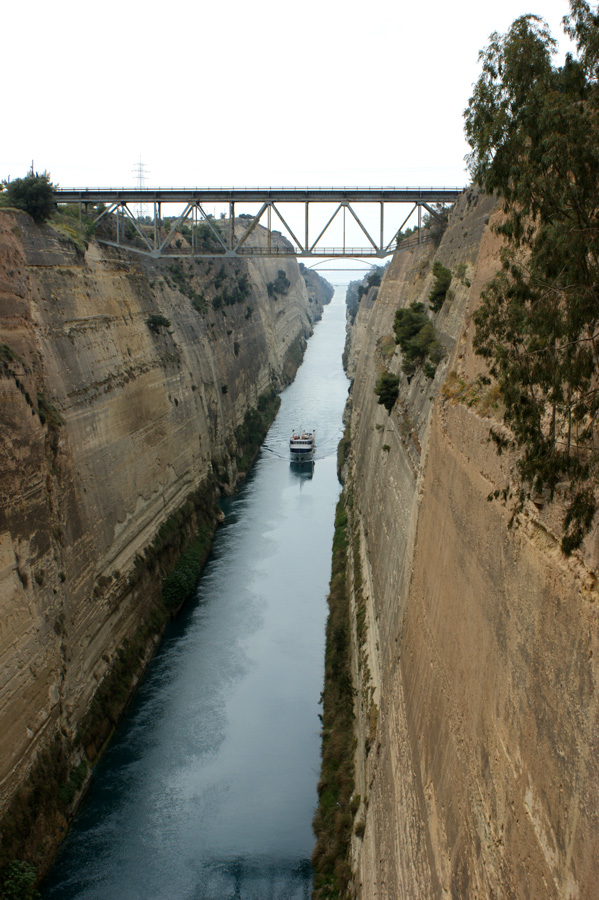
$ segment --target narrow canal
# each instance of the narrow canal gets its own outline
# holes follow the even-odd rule
[[[118,732],[96,770],[90,792],[44,886],[43,900],[308,900],[311,893],[312,822],[320,764],[319,699],[323,682],[324,638],[335,504],[340,490],[336,474],[336,447],[342,432],[342,414],[348,386],[341,363],[345,329],[344,289],[339,288],[316,328],[295,381],[282,395],[282,406],[252,472],[241,492],[223,505],[226,516],[195,597],[169,629]],[[313,468],[297,472],[288,461],[288,439],[293,427],[316,428],[317,450]]]

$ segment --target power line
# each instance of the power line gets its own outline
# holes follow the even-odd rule
[[[143,162],[142,163],[141,154],[139,160],[132,169],[132,172],[136,180],[136,186],[140,191],[145,189],[147,180],[148,172],[147,168]],[[137,206],[137,218],[140,219],[144,218],[145,214],[145,207],[143,203],[139,203]]]

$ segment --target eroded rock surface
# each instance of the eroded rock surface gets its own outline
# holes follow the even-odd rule
[[[508,529],[510,510],[487,496],[511,484],[514,459],[508,452],[498,457],[488,438],[490,426],[502,428],[494,392],[476,381],[483,364],[473,353],[471,316],[484,285],[499,266],[498,240],[487,224],[497,215],[491,200],[469,193],[460,201],[439,248],[427,246],[395,256],[374,302],[363,298],[351,337],[350,372],[355,377],[351,401],[352,450],[348,467],[353,548],[359,557],[361,583],[353,598],[355,616],[362,603],[367,626],[361,642],[354,624],[355,674],[358,685],[357,791],[362,801],[356,818],[365,822],[363,838],[354,836],[352,852],[358,898],[375,898],[499,898],[572,900],[599,896],[599,795],[597,527],[579,552],[567,560],[560,551],[559,508],[542,502],[528,505],[519,528]],[[427,302],[435,258],[453,271],[451,293],[434,321],[448,354],[431,380],[420,371],[410,381],[402,378],[399,397],[389,416],[373,390],[382,368],[400,374],[401,352],[389,348],[395,310],[415,300]]]
[[[147,618],[161,586],[136,585],[131,577],[136,559],[150,545],[159,528],[209,477],[232,489],[237,475],[236,429],[268,389],[279,389],[293,377],[309,336],[327,298],[328,286],[311,282],[310,293],[295,261],[153,261],[92,242],[85,252],[47,226],[36,227],[25,213],[0,211],[0,816],[38,755],[59,732],[72,739],[117,651]],[[267,290],[280,269],[289,282],[283,294]]]

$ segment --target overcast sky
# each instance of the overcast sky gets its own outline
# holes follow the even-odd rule
[[[569,7],[560,0],[503,0],[497,3],[463,0],[398,1],[308,0],[295,4],[262,0],[160,3],[134,0],[106,0],[95,5],[72,0],[13,2],[2,9],[2,136],[0,148],[0,178],[23,176],[32,163],[62,186],[133,185],[135,163],[144,162],[148,185],[447,185],[465,185],[463,113],[479,71],[477,56],[492,31],[504,32],[516,16],[532,11],[545,17],[554,36],[562,38],[561,19]]]

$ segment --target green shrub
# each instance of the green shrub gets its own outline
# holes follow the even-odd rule
[[[340,482],[342,479],[342,470],[351,450],[351,429],[349,423],[345,428],[344,433],[338,445],[337,452],[337,472]]]
[[[433,265],[433,274],[436,279],[428,298],[430,307],[434,312],[438,312],[441,308],[446,298],[449,286],[452,278],[452,274],[450,270],[442,265],[439,261],[435,261]]]
[[[171,328],[171,322],[164,316],[160,314],[151,314],[146,320],[147,325],[153,333],[159,333],[162,327]]]
[[[167,609],[176,609],[189,598],[195,589],[210,549],[212,542],[212,532],[210,528],[203,526],[199,529],[195,538],[188,547],[180,556],[173,571],[163,579],[162,595],[163,603]]]
[[[222,263],[220,268],[214,279],[214,286],[218,289],[221,287],[226,278],[226,272],[225,268]]]
[[[203,294],[198,294],[194,287],[192,282],[193,272],[186,272],[181,262],[177,261],[167,266],[170,276],[165,277],[168,283],[170,277],[175,286],[178,291],[186,297],[191,300],[193,306],[196,311],[204,312],[206,308],[206,302]]]
[[[2,343],[0,345],[0,361],[5,362],[10,362],[21,359],[12,349],[9,345]]]
[[[36,877],[36,869],[30,864],[23,861],[14,861],[7,869],[3,880],[2,891],[2,900],[37,900],[40,896],[39,892],[35,889]]]
[[[399,345],[403,355],[402,370],[410,379],[418,367],[423,365],[428,358],[434,367],[444,358],[445,352],[431,321],[428,317],[423,303],[414,302],[407,308],[402,308],[397,310],[394,321],[394,329],[396,341]]]
[[[251,292],[249,277],[247,274],[242,274],[232,286],[228,285],[223,288],[222,299],[225,305],[230,306],[244,301]]]
[[[0,845],[0,897],[24,900],[39,896],[32,891],[36,878],[35,869],[22,862],[20,858],[26,855],[33,859],[42,858],[36,854],[32,854],[31,837],[36,834],[41,835],[40,826],[45,820],[52,821],[57,814],[68,815],[68,794],[64,790],[70,782],[81,785],[85,776],[81,780],[79,766],[71,770],[69,759],[71,748],[63,736],[57,736],[50,745],[40,752],[26,779],[11,800],[0,824],[2,838]]]
[[[313,821],[316,843],[313,854],[314,881],[313,900],[329,900],[349,897],[349,886],[351,882],[351,865],[349,853],[355,808],[352,798],[354,793],[354,704],[355,692],[352,676],[350,633],[350,603],[346,580],[348,539],[348,514],[343,495],[337,506],[333,544],[332,571],[328,601],[329,611],[326,630],[325,681],[323,696],[321,776],[318,786],[319,803]]]
[[[374,286],[380,286],[384,272],[384,267],[377,267],[366,276],[367,289]]]
[[[384,371],[379,377],[375,386],[374,390],[378,397],[378,403],[384,406],[390,412],[396,402],[399,392],[399,377],[388,371]]]
[[[59,799],[64,807],[69,807],[75,796],[83,785],[88,769],[87,761],[83,760],[71,772],[68,781],[60,785],[59,790]]]
[[[56,206],[49,221],[50,225],[58,234],[67,238],[75,244],[80,251],[84,252],[96,230],[96,224],[89,214],[76,205],[61,204]]]
[[[242,296],[246,296],[251,292],[251,287],[248,274],[245,273],[238,277],[237,287]]]
[[[3,183],[9,206],[27,212],[37,224],[43,224],[49,219],[56,206],[53,195],[54,187],[47,172],[40,174],[32,171],[24,178],[18,178],[12,181]]]
[[[422,226],[437,248],[447,228],[450,208],[448,207],[442,207],[441,204],[436,204],[436,215],[426,215],[423,217]]]
[[[43,392],[38,391],[37,396],[37,412],[42,426],[48,422],[49,429],[55,430],[64,424],[64,420],[58,410],[45,396]]]
[[[249,410],[245,414],[244,421],[236,430],[236,437],[238,445],[238,468],[240,472],[247,472],[257,452],[280,405],[280,398],[272,388],[271,390],[262,394],[258,399],[257,407]]]
[[[267,284],[267,288],[268,296],[273,298],[277,295],[283,296],[287,294],[290,287],[291,283],[283,269],[279,269],[276,279],[274,281]]]
[[[203,222],[193,228],[189,228],[188,232],[184,232],[182,227],[181,231],[187,238],[191,242],[192,231],[195,239],[195,244],[199,249],[210,250],[223,249],[217,238],[213,233],[210,227],[207,223]]]

